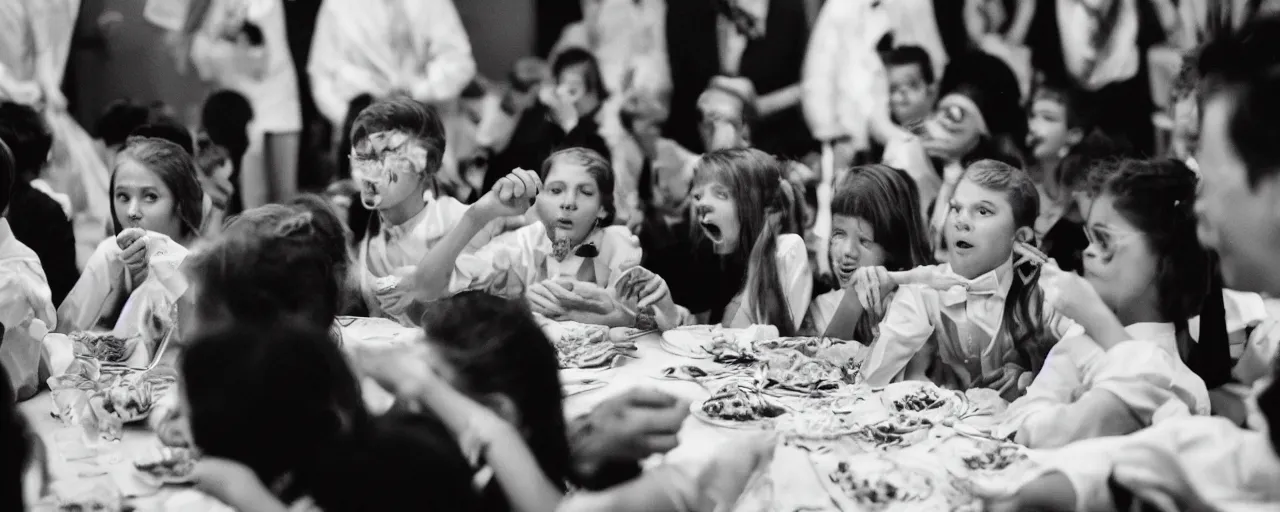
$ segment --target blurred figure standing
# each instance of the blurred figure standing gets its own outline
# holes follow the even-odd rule
[[[285,201],[296,195],[298,187],[297,165],[302,125],[298,83],[286,34],[283,0],[192,0],[182,32],[182,46],[189,48],[189,57],[202,78],[213,83],[219,88],[231,89],[244,95],[252,104],[254,116],[249,128],[249,147],[243,159],[239,178],[241,195],[245,209],[273,202]]]

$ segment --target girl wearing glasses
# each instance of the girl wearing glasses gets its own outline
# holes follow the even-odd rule
[[[1266,329],[1255,329],[1267,316],[1265,305],[1258,294],[1223,291],[1214,256],[1198,243],[1193,208],[1197,178],[1183,163],[1171,160],[1153,161],[1128,160],[1109,170],[1088,213],[1086,232],[1090,244],[1084,253],[1084,279],[1066,273],[1049,280],[1059,284],[1058,300],[1067,304],[1060,308],[1089,329],[1098,307],[1104,304],[1125,329],[1118,338],[1089,330],[1089,335],[1062,339],[1049,353],[1044,366],[1023,397],[1011,404],[1007,422],[998,430],[1031,447],[1059,447],[1076,440],[1132,433],[1166,417],[1211,413],[1210,391],[1232,379],[1232,353],[1229,338],[1236,337],[1242,349],[1247,336],[1250,348],[1275,346]]]
[[[405,96],[377,102],[360,112],[352,126],[351,164],[353,177],[359,186],[360,200],[365,208],[375,212],[357,249],[358,271],[353,273],[369,316],[393,319],[405,325],[412,325],[415,319],[410,311],[414,299],[399,286],[402,279],[412,273],[418,261],[461,220],[468,207],[450,196],[439,194],[435,174],[441,168],[446,140],[441,119],[433,109]],[[502,222],[488,224],[470,240],[465,250],[472,253],[502,231]]]

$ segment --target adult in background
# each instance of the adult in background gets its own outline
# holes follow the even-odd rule
[[[302,125],[298,83],[286,36],[283,0],[194,0],[189,8],[182,34],[190,49],[190,59],[203,79],[244,95],[252,105],[253,119],[249,126],[249,147],[243,160],[239,178],[241,195],[246,208],[290,199],[297,193],[297,163]]]
[[[449,140],[458,140],[457,133],[464,121],[457,107],[459,96],[476,75],[476,66],[467,34],[452,0],[396,0],[372,2],[365,0],[324,0],[317,20],[308,68],[314,100],[319,111],[335,126],[341,126],[346,118],[349,103],[363,93],[381,99],[396,94],[405,94],[416,100],[433,105],[442,115]],[[452,181],[456,176],[456,161],[451,147],[445,147],[444,181]]]

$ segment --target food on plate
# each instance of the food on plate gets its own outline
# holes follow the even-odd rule
[[[947,400],[940,396],[934,389],[926,387],[921,387],[917,392],[907,394],[893,401],[893,408],[902,412],[921,412],[940,408],[947,405]]]
[[[139,383],[123,382],[98,391],[90,398],[91,402],[95,400],[100,400],[103,411],[125,422],[135,421],[144,418],[151,411],[154,401],[150,383],[144,381]]]
[[[110,333],[99,333],[78,332],[68,335],[75,344],[83,344],[94,357],[103,362],[116,363],[124,362],[130,357],[140,338],[128,339],[116,336]]]
[[[934,450],[949,472],[960,482],[967,483],[969,487],[999,492],[1014,492],[1027,480],[1036,476],[1035,464],[1024,447],[1012,443],[966,435],[958,435],[944,439]]]
[[[188,480],[194,468],[197,458],[195,454],[191,449],[185,448],[164,447],[156,451],[152,456],[145,459],[135,461],[134,465],[137,470],[166,483],[179,483]]]
[[[820,351],[829,345],[822,337],[791,337],[789,338],[778,338],[760,341],[754,344],[757,349],[789,349],[798,351],[806,356],[813,357],[817,356]]]
[[[861,464],[862,460],[876,460],[874,459],[863,459],[856,462],[846,461],[839,462],[834,470],[827,476],[845,498],[850,500],[863,510],[883,510],[897,508],[905,504],[914,504],[923,505],[927,502],[936,502],[934,479],[926,472],[911,468],[900,466],[888,461],[876,461],[879,463]]]
[[[756,390],[734,383],[726,385],[701,404],[697,409],[706,416],[715,420],[726,420],[736,422],[748,422],[775,418],[785,414],[786,410],[782,407],[769,401]]]
[[[866,426],[857,433],[858,437],[877,448],[883,448],[907,446],[926,438],[929,430],[933,424],[926,418],[916,415],[898,413],[891,415],[888,419]]]
[[[635,343],[613,343],[609,341],[609,329],[603,326],[584,324],[573,322],[562,322],[546,329],[548,335],[557,351],[561,368],[599,368],[612,366],[622,357],[635,350]]]
[[[886,387],[881,394],[882,403],[892,411],[922,415],[936,423],[941,423],[961,417],[965,413],[966,401],[962,393],[940,388],[929,382],[913,381],[895,383]]]
[[[763,352],[757,356],[765,368],[765,376],[771,383],[786,389],[808,392],[819,391],[829,391],[838,389],[845,376],[840,368],[831,363],[809,357],[794,349],[783,349]]]
[[[707,378],[710,374],[705,370],[699,367],[690,365],[683,365],[681,366],[667,367],[662,369],[661,374],[664,378],[678,379],[683,380],[697,380]]]
[[[975,471],[1001,471],[1028,459],[1025,452],[1016,445],[1006,444],[994,444],[991,448],[971,455],[962,457],[962,461],[968,469]]]

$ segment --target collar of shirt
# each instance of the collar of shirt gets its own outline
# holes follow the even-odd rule
[[[994,299],[1002,301],[1006,298],[1012,283],[1012,257],[995,269],[968,281],[968,287],[956,286],[940,293],[944,305],[953,306],[970,300],[975,297]],[[951,267],[948,263],[944,268],[944,272],[954,273]]]
[[[422,210],[401,224],[393,225],[383,223],[380,227],[381,237],[388,242],[396,242],[406,237],[417,234],[425,240],[431,240],[442,237],[450,231],[453,226],[449,224],[447,216],[441,214],[445,199],[436,199],[427,203]]]
[[[539,239],[536,249],[538,258],[543,260],[547,273],[547,278],[564,277],[576,277],[582,266],[588,259],[577,254],[578,249],[588,244],[594,244],[599,251],[603,251],[602,243],[603,229],[595,228],[582,243],[573,247],[562,261],[556,260],[553,256],[552,242],[544,230],[543,236]]]

